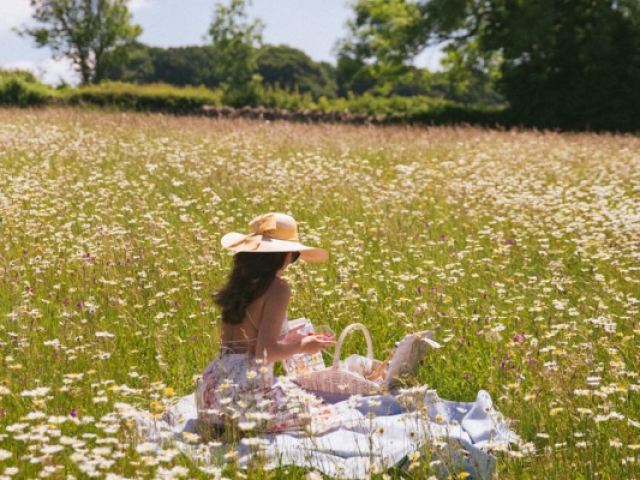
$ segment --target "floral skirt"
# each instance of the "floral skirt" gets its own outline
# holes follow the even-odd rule
[[[264,432],[303,431],[316,434],[341,426],[340,417],[332,405],[327,404],[317,397],[305,391],[284,377],[274,380],[273,364],[261,364],[254,355],[230,353],[222,351],[207,366],[196,390],[196,399],[199,421],[220,426],[234,427],[247,432],[255,431]]]

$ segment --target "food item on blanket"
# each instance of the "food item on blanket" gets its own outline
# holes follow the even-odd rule
[[[382,362],[371,371],[369,375],[365,375],[368,380],[374,381],[380,378],[385,380],[388,368],[387,367],[394,355],[394,351]]]
[[[294,355],[289,359],[283,361],[284,366],[289,376],[294,377],[313,371],[321,370],[325,368],[324,361],[320,352],[313,354],[298,354]],[[293,328],[299,325],[305,325],[297,331],[303,335],[324,335],[329,336],[329,331],[332,335],[333,333],[327,326],[318,326],[319,331],[315,331],[309,319],[305,318],[289,321],[289,329]],[[326,340],[331,340],[334,338],[326,338]]]
[[[327,341],[333,341],[335,337],[335,333],[326,325],[319,325],[315,327],[313,332],[310,332],[310,334],[314,334],[320,337],[320,339]]]
[[[327,341],[333,341],[334,339],[334,337],[324,334],[310,332],[306,334],[308,335],[306,336],[316,336],[320,338],[320,340]]]

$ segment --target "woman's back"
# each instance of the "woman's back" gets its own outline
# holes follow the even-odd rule
[[[274,281],[263,295],[255,300],[247,307],[245,316],[239,324],[231,324],[222,322],[221,333],[221,347],[231,350],[235,353],[248,353],[255,354],[259,329],[262,322],[265,304],[273,294],[278,282],[284,283],[284,281],[276,277]],[[281,336],[286,334],[288,330],[287,318],[285,314],[280,331]]]

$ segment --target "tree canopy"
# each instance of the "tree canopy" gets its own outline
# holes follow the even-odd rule
[[[217,51],[211,46],[193,46],[164,48],[148,46],[137,42],[127,62],[117,65],[112,65],[107,73],[107,77],[112,80],[143,84],[154,83],[165,83],[180,86],[191,85],[195,86],[202,85],[212,88],[218,87],[221,81],[215,74]]]
[[[165,48],[147,46],[141,43],[136,43],[127,62],[120,65],[111,65],[107,73],[108,79],[143,84],[161,82],[179,86],[194,85],[204,85],[212,89],[220,86],[221,80],[217,75],[216,64],[218,60],[218,53],[215,47],[209,45]],[[336,69],[330,63],[313,61],[301,50],[287,46],[264,45],[256,51],[257,72],[262,78],[263,84],[267,86],[279,86],[304,93],[311,93],[314,99],[324,95],[329,98],[337,96]]]
[[[307,54],[300,50],[286,45],[266,45],[258,51],[257,62],[257,70],[266,85],[276,85],[293,90],[297,88],[301,93],[310,93],[316,98],[323,96],[330,98],[336,96],[337,87],[336,82],[335,69],[329,64],[325,62],[321,63],[313,61]]]
[[[214,17],[209,30],[213,46],[217,53],[217,61],[215,65],[215,72],[225,92],[225,98],[227,102],[233,105],[253,104],[257,100],[258,92],[261,86],[261,78],[256,76],[257,64],[257,48],[262,45],[262,32],[265,25],[258,19],[250,20],[246,11],[247,3],[251,0],[231,0],[229,6],[218,3],[215,8]]]
[[[358,66],[353,78],[372,77],[389,85],[402,80],[410,70],[410,61],[429,45],[446,44],[448,71],[483,82],[495,82],[497,87],[508,99],[514,116],[526,123],[547,127],[582,128],[626,128],[640,107],[640,98],[637,87],[640,82],[640,1],[631,0],[355,0],[354,17],[349,24],[349,34],[338,46],[342,62]]]
[[[19,31],[23,35],[32,37],[39,47],[48,47],[52,49],[55,57],[68,57],[80,72],[83,84],[98,83],[103,79],[110,64],[118,64],[126,59],[136,38],[142,33],[142,27],[131,24],[131,17],[128,7],[129,0],[31,0],[31,4],[34,9],[33,17],[39,25],[35,27],[24,27]]]

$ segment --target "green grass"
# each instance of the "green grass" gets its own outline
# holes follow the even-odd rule
[[[497,475],[500,479],[633,478],[639,475],[636,459],[640,442],[638,384],[638,304],[640,297],[640,179],[639,140],[633,137],[448,129],[379,128],[215,120],[134,114],[101,114],[68,109],[32,111],[2,110],[0,119],[0,448],[13,454],[3,465],[20,469],[16,478],[32,478],[51,467],[51,478],[82,477],[85,461],[69,446],[45,456],[41,448],[74,436],[110,464],[102,470],[145,479],[159,469],[137,452],[131,429],[108,416],[121,400],[147,409],[193,391],[193,381],[217,351],[219,314],[210,297],[227,275],[231,257],[220,249],[220,236],[229,231],[245,231],[250,218],[269,211],[291,212],[300,223],[301,241],[330,250],[330,262],[318,265],[297,262],[285,275],[294,292],[288,317],[306,316],[339,332],[355,320],[366,324],[372,332],[376,356],[385,357],[395,341],[413,329],[433,329],[444,348],[428,355],[418,377],[446,399],[472,401],[480,387],[490,391],[498,410],[515,421],[513,428],[536,448],[533,455],[500,454]],[[253,471],[250,478],[301,478],[301,471],[291,468],[275,472]],[[180,455],[162,467],[186,466],[193,478],[208,478]],[[404,478],[426,478],[428,460],[410,472],[393,473]],[[362,350],[364,342],[354,335],[344,354]],[[69,417],[74,408],[78,418],[56,426],[54,416]],[[35,397],[22,394],[41,387],[50,389]],[[127,396],[123,384],[135,390]]]

